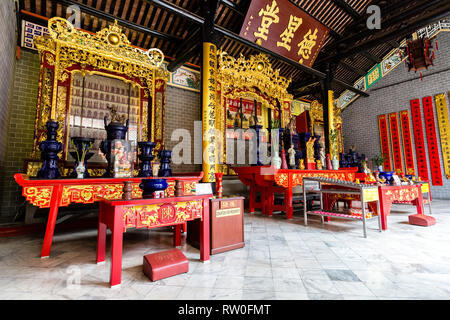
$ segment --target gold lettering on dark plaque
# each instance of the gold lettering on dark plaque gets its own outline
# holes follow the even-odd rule
[[[220,209],[224,209],[233,208],[239,207],[239,202],[236,200],[230,200],[228,201],[221,201],[220,204]]]

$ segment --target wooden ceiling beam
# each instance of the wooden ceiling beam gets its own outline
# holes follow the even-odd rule
[[[356,10],[343,0],[333,0],[331,1],[335,4],[349,15],[355,20],[360,18],[361,16]]]
[[[80,7],[81,11],[96,17],[111,21],[117,20],[119,24],[127,28],[131,29],[151,35],[159,38],[165,40],[175,43],[182,41],[182,39],[175,37],[175,36],[152,30],[141,25],[136,24],[129,21],[113,15],[93,8],[91,7],[72,0],[57,0],[61,3],[67,6],[76,5]]]

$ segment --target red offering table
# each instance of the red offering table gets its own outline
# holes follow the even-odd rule
[[[111,270],[110,283],[111,287],[121,283],[122,255],[123,234],[127,228],[154,228],[166,226],[175,226],[174,235],[174,246],[181,245],[181,225],[191,220],[197,219],[201,219],[200,236],[200,260],[205,261],[210,259],[209,206],[209,202],[213,195],[203,195],[201,196],[189,196],[155,199],[112,200],[105,200],[100,203],[97,249],[97,263],[105,261],[106,241],[106,237],[107,227],[111,230],[112,234],[111,239]]]
[[[353,168],[337,170],[300,170],[284,169],[280,170],[270,166],[252,166],[250,167],[233,167],[233,170],[237,173],[240,180],[246,185],[250,187],[249,209],[252,214],[255,208],[261,208],[263,214],[271,216],[274,209],[286,212],[286,219],[292,219],[293,215],[293,207],[292,203],[293,197],[293,188],[302,184],[303,177],[322,177],[354,182],[357,168]],[[283,205],[274,205],[274,193],[284,193],[284,200]],[[256,192],[261,192],[261,203],[256,202]]]
[[[41,256],[42,258],[49,257],[58,210],[62,206],[67,206],[72,203],[80,203],[87,204],[96,202],[102,199],[117,200],[122,198],[124,181],[131,181],[133,189],[133,198],[142,198],[142,191],[139,187],[142,178],[99,178],[77,179],[63,179],[47,180],[30,178],[24,174],[17,173],[13,176],[15,180],[23,189],[22,193],[26,200],[32,204],[41,208],[50,208]],[[195,194],[195,185],[203,176],[203,172],[193,174],[180,176],[167,177],[169,186],[166,190],[166,197],[174,196],[176,179],[182,181],[183,189],[183,195],[191,195]]]
[[[389,216],[392,204],[410,204],[417,207],[417,214],[424,215],[424,202],[429,204],[430,215],[431,213],[431,199],[428,181],[414,185],[392,186],[379,186],[378,189],[380,204],[380,209],[382,230],[387,230],[387,216]],[[343,189],[343,193],[329,194],[324,194],[324,206],[326,210],[330,210],[338,200],[354,201],[360,201],[359,195],[355,195],[345,194],[345,187],[325,185],[324,188]],[[377,209],[376,204],[369,203],[369,209],[377,215]],[[423,198],[423,193],[428,193],[428,199]]]

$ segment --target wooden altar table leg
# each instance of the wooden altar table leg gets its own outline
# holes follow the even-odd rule
[[[210,260],[210,220],[209,199],[205,199],[204,201],[203,199],[203,218],[201,222],[200,241],[200,260],[205,262]]]
[[[391,202],[387,197],[383,191],[380,191],[379,194],[380,205],[380,209],[379,211],[381,216],[381,220],[382,230],[387,230],[387,217],[389,214],[391,206]]]
[[[293,189],[290,187],[289,187],[286,192],[285,197],[285,206],[286,218],[290,220],[293,219]]]
[[[271,217],[273,216],[273,212],[275,203],[275,199],[274,192],[272,189],[269,188],[268,187],[264,194],[265,198],[265,204],[263,214]]]
[[[112,229],[111,244],[111,267],[110,286],[112,287],[121,283],[122,259],[123,233],[123,224],[122,207],[117,205],[114,209],[113,225]]]
[[[266,189],[267,188],[262,188],[260,193],[261,201],[261,211],[263,215],[265,215],[267,214],[268,202],[268,193]]]
[[[44,238],[43,246],[41,252],[41,258],[48,258],[50,253],[52,242],[55,226],[57,216],[62,193],[63,185],[55,185],[52,193],[50,205],[50,209]]]
[[[174,242],[174,246],[181,246],[181,229],[182,225],[180,224],[178,224],[174,226],[174,238],[173,236]]]
[[[324,211],[330,211],[333,209],[331,208],[330,207],[329,194],[323,194],[322,197],[323,197],[322,200]],[[322,216],[322,223],[331,221],[330,220],[330,217]]]
[[[421,187],[419,184],[418,189],[418,197],[415,202],[415,203],[417,210],[417,214],[424,215],[423,197],[422,190],[421,192]]]
[[[100,203],[99,214],[98,228],[97,241],[97,263],[105,262],[106,242],[107,226],[103,220],[105,207],[104,207],[103,203]]]
[[[254,185],[252,185],[250,186],[249,195],[249,212],[252,214],[254,214],[255,208],[256,190],[254,189],[256,189]]]

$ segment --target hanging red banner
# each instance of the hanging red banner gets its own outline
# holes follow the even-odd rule
[[[424,139],[422,120],[421,114],[420,103],[420,99],[411,100],[411,111],[413,126],[415,145],[416,157],[418,169],[418,174],[421,179],[425,180],[429,180],[428,169],[426,157],[426,153]]]
[[[393,157],[394,172],[398,175],[404,175],[403,165],[402,148],[400,141],[400,131],[398,123],[398,113],[390,113],[389,118],[391,138]]]
[[[405,158],[405,166],[407,175],[416,175],[414,157],[412,145],[412,140],[410,123],[409,110],[400,111],[400,117],[402,132],[402,137],[403,147]]]
[[[443,182],[441,168],[441,163],[439,153],[438,142],[436,132],[436,127],[433,108],[433,100],[431,96],[422,98],[425,124],[427,138],[428,150],[431,171],[432,181],[433,185],[442,186]]]
[[[380,139],[381,151],[384,156],[385,156],[385,160],[384,165],[383,164],[384,171],[392,171],[391,155],[389,142],[388,131],[387,115],[380,115],[378,116],[379,128]]]

